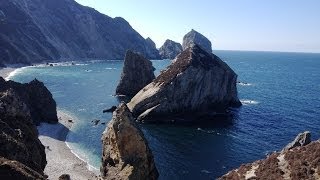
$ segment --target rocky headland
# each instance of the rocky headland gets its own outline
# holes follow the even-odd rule
[[[155,77],[154,72],[155,68],[152,66],[152,62],[144,57],[139,53],[134,52],[130,50],[129,49],[126,53],[122,72],[120,81],[116,89],[116,95],[120,95],[133,96],[138,92],[145,86],[151,82]]]
[[[207,52],[198,45],[193,45],[178,55],[174,62],[155,79],[136,94],[127,105],[135,117],[140,121],[148,122],[155,121],[167,121],[177,117],[181,120],[181,116],[184,121],[191,119],[189,117],[202,116],[206,116],[216,112],[224,112],[230,107],[237,107],[242,106],[237,95],[237,86],[236,88],[237,77],[236,73],[225,63],[218,57]]]
[[[152,59],[159,59],[159,54],[158,50],[133,29],[129,23],[124,19],[120,17],[112,18],[99,12],[92,8],[83,6],[72,0],[48,0],[44,1],[38,0],[5,0],[0,3],[0,47],[0,66],[20,63],[24,64],[41,63],[47,61],[56,61],[75,58],[80,59],[123,59],[126,50],[131,49],[140,52],[146,57]]]
[[[256,161],[255,162],[241,165],[238,169],[233,170],[229,172],[225,175],[218,179],[225,180],[239,180],[270,179],[287,180],[315,179],[313,180],[320,179],[320,140],[311,142],[309,132],[305,132],[298,135],[295,140],[286,146],[283,150],[279,152],[275,152],[270,155],[265,159]]]
[[[102,151],[102,159],[101,174],[104,179],[112,179],[153,180],[157,179],[159,175],[155,165],[152,153],[144,136],[142,132],[136,124],[134,119],[130,111],[127,107],[126,104],[122,103],[118,107],[113,114],[112,120],[109,122],[107,127],[103,134],[102,139],[103,148]]]
[[[205,36],[198,32],[193,29],[183,37],[183,45],[182,43],[183,50],[185,50],[194,44],[196,44],[200,46],[209,53],[212,53],[212,45],[209,39],[205,37]]]
[[[164,44],[160,47],[159,52],[160,55],[162,59],[174,59],[178,54],[182,52],[182,48],[181,44],[168,39],[167,39]]]

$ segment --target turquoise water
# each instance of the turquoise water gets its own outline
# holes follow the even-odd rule
[[[314,140],[320,138],[320,54],[259,52],[221,51],[214,52],[232,67],[238,75],[238,80],[245,83],[238,85],[239,96],[244,104],[232,118],[232,123],[222,124],[182,125],[177,126],[171,125],[140,125],[154,154],[157,167],[160,172],[160,179],[192,179],[197,178],[204,179],[215,178],[242,164],[262,158],[268,153],[282,148],[295,137],[297,133],[307,130],[311,131]],[[118,104],[118,99],[113,96],[123,66],[122,61],[92,61],[90,62],[80,63],[75,66],[31,67],[18,70],[11,79],[21,82],[27,82],[35,78],[43,81],[53,94],[59,109],[67,111],[76,118],[76,123],[68,137],[68,143],[74,151],[93,166],[99,169],[101,150],[101,133],[105,130],[105,125],[94,126],[91,121],[97,119],[107,123],[111,118],[111,114],[103,114],[102,110]],[[169,60],[152,62],[156,69],[156,74],[170,64]]]

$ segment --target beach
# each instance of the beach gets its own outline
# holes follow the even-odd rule
[[[8,77],[10,73],[14,71],[16,68],[7,67],[5,68],[0,68],[0,77],[3,77],[4,79]]]
[[[48,176],[49,179],[57,179],[63,174],[70,174],[71,179],[84,180],[93,179],[97,179],[97,176],[92,172],[88,170],[88,164],[75,156],[71,151],[67,145],[65,141],[69,131],[73,123],[75,123],[75,119],[70,116],[64,112],[58,111],[59,124],[52,124],[42,123],[38,128],[39,134],[39,138],[42,143],[45,147],[47,163],[44,173]]]

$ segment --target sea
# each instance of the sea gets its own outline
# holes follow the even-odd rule
[[[242,51],[213,51],[238,74],[238,95],[244,105],[235,111],[228,123],[174,124],[139,124],[154,154],[155,162],[160,174],[159,179],[214,179],[243,164],[264,158],[270,153],[280,150],[295,138],[298,133],[306,131],[311,131],[313,141],[320,138],[320,54],[312,53],[257,52],[256,52]],[[28,82],[36,78],[44,83],[52,93],[57,103],[58,110],[63,111],[72,116],[75,123],[67,138],[67,144],[77,156],[89,163],[91,169],[99,169],[101,162],[101,136],[106,127],[103,123],[108,123],[113,115],[109,113],[103,114],[103,110],[119,104],[119,99],[114,95],[116,87],[119,81],[124,61],[112,60],[99,60],[78,62],[75,58],[73,66],[70,62],[56,64],[52,66],[23,67],[10,74],[9,79],[24,83]],[[172,62],[169,60],[152,60],[153,65],[156,69],[155,74],[159,76],[160,70],[164,69]],[[93,124],[94,120],[101,120],[98,125]],[[223,122],[224,118],[219,118]]]

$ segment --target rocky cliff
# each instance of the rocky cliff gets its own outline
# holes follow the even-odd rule
[[[46,158],[44,146],[41,143],[38,138],[38,132],[32,121],[29,109],[25,103],[20,99],[18,94],[13,89],[9,89],[0,93],[0,175],[1,179],[33,179],[33,177],[43,179],[43,171],[46,165]]]
[[[28,83],[24,84],[19,83],[12,81],[5,81],[1,76],[0,79],[0,92],[3,91],[10,89],[14,89],[17,94],[21,99],[27,106],[30,111],[31,117],[34,123],[34,124],[38,125],[41,122],[55,123],[58,122],[56,106],[56,103],[52,96],[52,95],[49,90],[45,87],[43,83],[37,80],[36,79]]]
[[[80,5],[73,0],[6,0],[0,2],[0,64],[24,63],[25,64],[36,63],[49,60],[90,58],[91,59],[99,58],[108,59],[123,59],[126,50],[131,49],[140,52],[145,56],[152,59],[159,59],[158,50],[152,46],[137,32],[133,29],[127,21],[120,17],[112,18],[102,14],[91,8]]]
[[[219,179],[232,180],[257,179],[273,179],[284,180],[288,179],[293,180],[310,179],[320,179],[320,141],[310,142],[310,133],[306,132],[302,134],[299,134],[296,139],[280,152],[276,152],[271,154],[265,159],[256,161],[256,162],[241,165],[238,169],[233,170],[228,173]]]
[[[118,95],[122,95],[133,96],[138,92],[145,86],[151,82],[155,77],[154,72],[155,68],[152,66],[152,62],[144,57],[140,54],[129,50],[126,52],[123,69],[120,81],[116,89],[116,94]]]
[[[135,117],[137,117],[139,121],[165,121],[178,116],[177,120],[185,120],[197,116],[206,116],[218,111],[223,112],[229,107],[239,107],[241,104],[237,96],[237,86],[236,88],[237,76],[233,70],[218,57],[208,53],[199,46],[195,45],[190,47],[178,55],[175,61],[152,82],[145,87],[136,94],[127,105]]]
[[[162,59],[174,59],[178,54],[182,52],[182,48],[181,44],[168,39],[169,40],[166,40],[164,44],[160,47],[159,52],[160,55]]]
[[[106,179],[119,179],[126,180],[124,179],[135,180],[153,180],[158,178],[158,172],[156,168],[151,150],[150,150],[142,132],[136,125],[133,118],[131,113],[125,104],[120,104],[119,106],[113,114],[112,120],[108,124],[107,128],[103,134],[102,138],[103,148],[102,152],[103,152],[101,171],[102,177]]]
[[[192,30],[183,37],[183,42],[182,47],[183,45],[183,50],[187,49],[189,47],[193,44],[196,44],[200,46],[209,53],[212,53],[212,45],[210,41],[210,40],[200,33],[192,29]]]

